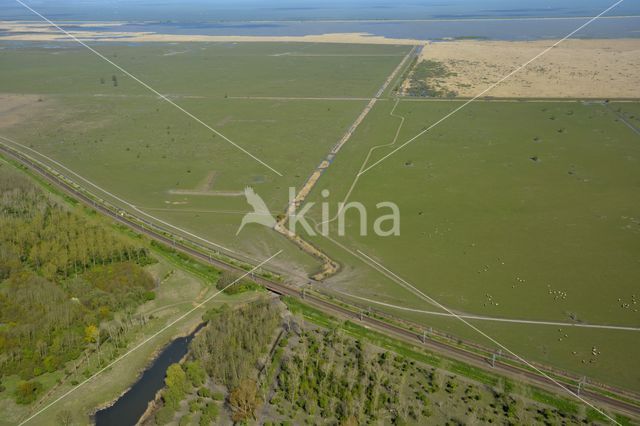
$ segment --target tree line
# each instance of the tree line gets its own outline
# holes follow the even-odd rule
[[[191,421],[191,415],[197,415],[199,424],[203,426],[210,425],[217,418],[220,407],[224,399],[233,422],[243,422],[254,418],[256,409],[262,403],[256,379],[261,357],[267,353],[278,329],[282,322],[280,305],[269,299],[262,299],[234,309],[224,305],[220,309],[208,311],[202,318],[208,323],[196,336],[190,345],[187,361],[183,364],[175,364],[168,369],[164,388],[161,393],[162,405],[154,415],[155,424],[166,424],[173,421],[182,401],[188,401],[189,413],[181,418],[180,423]],[[212,392],[210,388],[216,385],[224,385],[228,391],[226,396]],[[234,280],[228,277],[220,277],[225,287]]]
[[[135,307],[154,296],[155,281],[142,267],[153,261],[146,249],[135,245],[101,223],[93,222],[52,198],[28,179],[5,165],[0,165],[0,377],[17,373],[23,380],[17,388],[15,398],[20,403],[32,402],[42,387],[34,378],[44,373],[58,370],[88,350],[98,350],[103,340],[120,338],[127,326],[127,317],[133,314]],[[124,316],[115,313],[126,312]]]

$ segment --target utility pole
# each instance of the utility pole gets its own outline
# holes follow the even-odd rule
[[[495,364],[499,357],[501,356],[502,352],[501,350],[496,351],[498,352],[493,353],[491,361],[491,364],[492,368],[495,368]]]

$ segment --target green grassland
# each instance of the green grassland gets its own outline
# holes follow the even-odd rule
[[[160,92],[167,95],[205,97],[246,96],[337,97],[341,96],[372,97],[384,80],[411,48],[406,46],[388,46],[292,43],[163,43],[119,44],[94,44],[95,48],[105,56]],[[2,65],[0,71],[2,92],[74,95],[138,95],[153,96],[150,92],[78,44],[61,42],[49,46],[2,43],[7,48],[0,51]],[[111,76],[116,75],[119,85],[113,88]],[[100,83],[100,77],[105,78],[105,84]]]
[[[479,102],[471,105],[362,176],[349,200],[363,202],[369,209],[369,233],[375,216],[375,203],[393,200],[401,209],[402,232],[399,237],[358,236],[357,214],[347,214],[347,236],[339,239],[333,222],[333,237],[353,250],[360,249],[447,306],[460,312],[507,318],[566,321],[576,318],[587,323],[640,326],[640,316],[631,296],[638,293],[637,283],[640,276],[638,200],[640,147],[638,137],[600,104],[556,103]],[[479,326],[526,357],[608,382],[640,390],[640,379],[628,354],[640,348],[638,332],[576,329],[558,331],[559,327],[475,322]],[[319,202],[321,189],[329,189],[334,213],[371,147],[391,143],[401,118],[390,116],[393,102],[379,103],[338,157],[309,200]],[[312,240],[344,264],[345,274],[337,276],[329,286],[352,294],[410,308],[438,311],[324,238],[317,237]],[[406,118],[397,143],[401,144],[460,104],[452,102],[421,102],[401,101],[394,114]],[[478,341],[474,332],[454,320],[397,310],[388,310],[428,326],[438,327]],[[390,151],[389,147],[374,151],[370,164]],[[601,353],[594,360],[590,353],[595,345]]]
[[[59,43],[53,48],[8,44],[0,52],[0,93],[31,94],[41,97],[25,120],[0,129],[0,134],[30,146],[154,216],[255,258],[264,258],[284,248],[275,265],[304,274],[318,265],[274,232],[253,224],[235,237],[241,217],[249,208],[242,196],[190,195],[181,191],[198,190],[239,192],[252,185],[275,215],[285,210],[288,186],[300,186],[362,110],[366,100],[236,99],[240,97],[372,97],[409,49],[405,46],[331,45],[284,43],[96,44],[101,52],[284,174],[280,178],[87,51],[70,44]],[[361,177],[351,198],[370,207],[369,232],[376,215],[375,203],[392,200],[401,207],[402,233],[398,238],[358,237],[356,215],[348,214],[347,236],[338,240],[349,248],[362,250],[451,308],[468,313],[509,318],[568,321],[572,318],[591,323],[640,326],[640,317],[632,300],[640,274],[639,137],[619,120],[612,109],[637,122],[639,104],[611,102],[609,111],[600,104],[492,102],[476,102]],[[476,322],[482,328],[527,358],[636,390],[640,389],[640,377],[629,354],[640,350],[640,340],[635,332]],[[405,120],[397,143],[403,142],[459,105],[453,102],[401,101],[391,117],[394,100],[382,99],[343,148],[309,199],[321,202],[320,189],[329,189],[333,212],[346,193],[370,148],[391,142],[403,116]],[[326,284],[329,288],[409,308],[438,311],[324,238],[310,238],[343,265],[342,272]],[[454,320],[374,305],[411,320],[487,344],[472,331]],[[392,149],[382,147],[374,152],[370,163]],[[590,356],[595,345],[600,355]],[[319,207],[310,212],[318,219]]]
[[[281,248],[286,253],[277,260],[287,265],[298,264],[309,271],[316,263],[273,233],[256,225],[235,236],[243,214],[250,209],[243,196],[224,196],[177,194],[170,191],[197,190],[207,185],[210,191],[240,192],[247,186],[253,186],[274,214],[282,212],[288,202],[288,186],[300,186],[363,108],[366,100],[276,100],[232,99],[245,96],[308,97],[371,97],[408,51],[407,47],[259,43],[239,44],[232,43],[152,44],[141,45],[101,45],[97,47],[105,55],[179,104],[282,173],[283,177],[278,176],[151,93],[86,50],[65,44],[55,49],[25,47],[1,50],[0,93],[37,94],[43,101],[34,107],[36,120],[20,123],[1,130],[2,134],[27,145],[58,161],[98,185],[158,218],[255,258],[265,258]]]

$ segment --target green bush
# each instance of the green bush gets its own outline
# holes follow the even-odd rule
[[[179,425],[180,426],[187,426],[191,424],[191,417],[188,413],[180,418]]]
[[[211,397],[211,391],[207,388],[203,386],[204,387],[200,387],[197,392],[198,396],[200,396],[204,398],[208,398]]]
[[[42,384],[34,379],[30,381],[22,381],[18,383],[15,393],[16,402],[19,404],[29,404],[35,401],[42,389]]]
[[[189,380],[194,387],[199,387],[204,383],[206,376],[206,372],[199,361],[195,360],[196,361],[189,361],[185,363],[185,367],[187,376]]]

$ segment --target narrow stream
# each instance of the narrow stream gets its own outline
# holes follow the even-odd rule
[[[194,332],[187,336],[177,338],[167,345],[144,372],[136,383],[111,406],[96,412],[94,418],[96,426],[134,426],[146,410],[149,402],[154,399],[156,394],[164,385],[166,371],[170,365],[180,361],[187,353],[189,344],[195,335],[205,324],[201,324]]]

